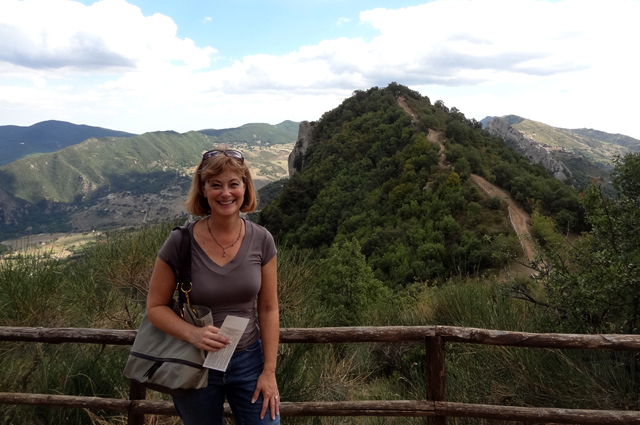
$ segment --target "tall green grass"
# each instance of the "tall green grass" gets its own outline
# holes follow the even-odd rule
[[[137,328],[144,306],[148,282],[157,253],[173,225],[167,224],[147,227],[134,232],[121,231],[108,234],[106,238],[87,247],[79,258],[63,261],[33,256],[15,256],[0,262],[0,326],[81,327],[131,329]],[[448,343],[446,356],[447,398],[452,401],[509,405],[604,409],[638,409],[638,386],[628,368],[631,358],[627,353],[514,348]],[[425,363],[424,344],[371,343],[367,344],[281,344],[279,355],[278,381],[283,401],[394,400],[419,400],[425,397]],[[512,299],[495,277],[485,281],[457,278],[434,286],[419,284],[376,302],[361,319],[361,325],[446,325],[533,332],[553,331],[554,323],[546,311],[519,300]],[[80,344],[1,343],[0,348],[0,391],[127,398],[130,385],[121,374],[129,348]],[[279,246],[279,295],[282,327],[320,327],[327,321],[327,309],[319,301],[317,278],[326,270],[311,252]],[[0,406],[0,422],[16,424],[118,424],[127,422],[125,416],[111,412],[20,406]],[[426,418],[326,418],[285,418],[283,424],[423,424]],[[154,417],[149,420],[156,424],[178,424],[176,417]],[[480,420],[449,418],[451,424],[485,424]],[[167,398],[149,391],[150,398]]]
[[[632,357],[628,353],[605,351],[559,350],[448,343],[446,356],[447,396],[450,401],[517,406],[633,410],[638,409],[638,386],[628,368]],[[428,306],[430,321],[442,325],[460,326],[529,332],[546,332],[553,331],[548,312],[527,302],[510,298],[503,285],[495,283],[485,284],[461,281],[449,283],[438,288],[431,288],[420,295],[421,302]],[[461,419],[452,419],[452,423],[484,423]]]
[[[134,329],[138,326],[144,306],[148,282],[157,253],[172,228],[172,223],[142,228],[139,232],[123,231],[108,233],[105,239],[88,246],[78,258],[57,261],[48,256],[16,255],[3,259],[0,263],[0,326],[80,327],[122,329]],[[129,347],[104,346],[80,344],[1,343],[0,348],[0,391],[128,398],[129,384],[122,374]],[[114,423],[126,423],[126,418],[113,412],[90,412],[85,410],[16,406],[0,406],[0,419],[3,423],[22,424],[45,423],[49,424]]]

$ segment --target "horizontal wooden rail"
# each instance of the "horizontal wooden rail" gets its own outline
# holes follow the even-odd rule
[[[523,347],[540,348],[569,349],[600,350],[640,351],[640,335],[606,334],[591,335],[585,334],[528,333],[522,332],[502,331],[460,327],[437,326],[436,335],[444,337],[447,342],[475,343],[480,344]]]
[[[640,424],[640,411],[613,411],[555,408],[542,408],[473,404],[435,401],[435,409],[437,414],[447,416],[492,419],[502,421],[511,421],[541,423],[553,423],[591,425],[613,424],[617,425],[628,424]]]
[[[285,328],[280,330],[280,343],[346,343],[355,342],[359,343],[364,342],[423,342],[426,336],[436,336],[436,326],[414,326],[410,327],[398,326],[387,326],[385,327],[338,327],[316,328]]]
[[[99,344],[122,345],[132,345],[138,330],[93,329],[87,328],[53,328],[31,327],[0,327],[0,341],[42,342],[55,344],[62,343],[86,343]]]
[[[640,411],[603,411],[574,409],[518,407],[434,401],[413,401],[397,400],[395,401],[354,401],[332,402],[283,402],[280,406],[280,412],[283,417],[318,416],[385,416],[430,417],[435,415],[490,419],[505,421],[515,421],[574,424],[640,424]],[[85,408],[142,414],[177,415],[172,403],[168,401],[148,400],[131,401],[127,400],[92,397],[14,393],[0,393],[0,404],[47,406],[74,408]],[[229,405],[225,405],[226,416],[230,415]]]
[[[513,421],[578,424],[640,424],[640,411],[607,411],[503,406],[457,403],[445,401],[444,386],[445,382],[444,365],[445,342],[451,342],[538,348],[640,351],[640,335],[542,334],[444,326],[419,326],[411,327],[394,326],[388,327],[292,328],[280,330],[280,343],[350,343],[373,342],[426,342],[428,368],[426,377],[427,391],[427,401],[384,401],[306,402],[282,402],[281,407],[282,416],[426,416],[432,425],[444,424],[447,416]],[[51,406],[128,412],[130,424],[143,424],[145,414],[176,415],[172,402],[144,399],[146,391],[138,384],[132,382],[130,400],[75,396],[38,394],[0,393],[0,404]],[[131,345],[138,331],[132,330],[67,328],[34,328],[0,327],[0,341],[14,341],[52,343],[84,343],[122,345]],[[225,415],[230,415],[230,409],[225,405]]]
[[[280,343],[308,343],[387,342],[423,342],[425,337],[443,336],[446,342],[473,343],[480,344],[539,348],[605,350],[640,351],[640,335],[601,335],[532,333],[490,330],[474,328],[441,326],[415,326],[411,327],[391,326],[389,327],[347,327],[325,328],[286,328],[280,330]],[[59,343],[87,343],[121,345],[132,345],[137,331],[129,330],[70,328],[46,328],[0,327],[0,341],[13,341]]]

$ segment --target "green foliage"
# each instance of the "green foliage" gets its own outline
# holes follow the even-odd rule
[[[538,266],[542,280],[548,288],[551,301],[567,319],[567,325],[585,331],[637,333],[640,325],[640,232],[640,154],[630,154],[622,159],[617,159],[614,174],[614,184],[619,193],[617,198],[606,198],[598,185],[593,184],[585,191],[582,201],[591,230],[571,246],[565,243],[553,230],[549,219],[538,218],[533,223],[541,249],[541,262]]]
[[[499,209],[501,205],[501,201],[499,197],[494,196],[492,197],[491,197],[489,205],[490,208],[495,210]]]
[[[321,312],[308,307],[309,300],[317,293],[315,286],[308,284],[317,274],[320,268],[318,260],[313,259],[311,251],[298,249],[280,245],[278,249],[278,299],[280,315],[280,327],[310,327],[322,325]]]
[[[136,232],[124,231],[111,233],[104,239],[89,245],[75,259],[59,260],[46,256],[14,255],[4,257],[0,264],[0,326],[22,326],[136,329],[141,318],[149,279],[157,253],[174,223],[146,227]],[[0,346],[0,391],[91,396],[114,398],[127,398],[130,384],[122,375],[129,347],[97,346],[90,344],[64,344],[60,345],[4,342]],[[81,424],[91,422],[90,412],[80,409],[45,408],[19,406],[1,406],[0,413],[3,422],[16,424],[49,423]],[[123,418],[116,412],[102,412],[99,419],[105,423],[119,423]]]
[[[58,262],[43,257],[18,255],[12,258],[7,258],[0,261],[0,314],[0,322],[7,326],[45,326],[53,322],[58,315],[57,309],[60,299],[62,268]]]
[[[314,281],[319,291],[319,300],[326,309],[327,318],[323,321],[326,326],[350,326],[363,325],[363,319],[371,308],[376,305],[382,300],[390,297],[391,293],[381,282],[374,278],[373,273],[367,264],[365,257],[361,253],[359,244],[356,239],[349,241],[342,241],[331,246],[326,257],[322,262]]]
[[[520,406],[550,406],[566,408],[605,409],[634,409],[637,386],[624,363],[628,363],[632,356],[621,352],[615,353],[572,350],[544,350],[540,349],[460,344],[447,344],[447,398],[452,401]],[[501,284],[486,284],[476,281],[454,281],[440,287],[427,289],[421,296],[420,303],[424,303],[432,322],[442,325],[472,327],[529,332],[547,332],[552,330],[547,310],[529,303],[511,298]],[[416,362],[421,353],[416,349]],[[462,423],[479,423],[474,421]]]

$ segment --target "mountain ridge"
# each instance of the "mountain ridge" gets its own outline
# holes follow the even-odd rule
[[[516,132],[538,144],[538,149],[544,149],[556,160],[561,162],[568,167],[572,174],[573,183],[580,188],[584,188],[593,178],[603,182],[605,190],[610,195],[614,193],[609,175],[613,168],[615,158],[633,152],[640,152],[640,140],[620,134],[614,134],[592,129],[568,129],[555,127],[536,121],[514,115],[507,115],[500,117],[493,117],[489,116],[480,121],[486,130],[488,124],[493,118],[497,118],[506,123]]]
[[[20,126],[12,125],[0,126],[0,166],[5,165],[25,157],[53,152],[78,143],[92,137],[132,137],[136,134],[122,131],[55,120],[47,120],[28,126]]]
[[[365,91],[357,91],[337,107],[327,112],[316,122],[310,123],[311,137],[304,153],[302,148],[290,161],[297,169],[271,203],[261,210],[258,219],[282,244],[322,252],[338,249],[344,241],[356,241],[376,278],[394,287],[402,287],[444,276],[473,274],[492,267],[501,267],[502,261],[496,252],[519,252],[520,245],[511,228],[507,206],[500,198],[484,194],[472,181],[472,175],[477,175],[506,191],[529,214],[535,207],[543,213],[554,217],[564,228],[582,226],[577,190],[551,177],[541,165],[533,165],[524,157],[505,147],[504,141],[489,135],[476,120],[467,119],[456,107],[449,108],[440,100],[432,104],[429,98],[404,86],[394,83],[385,88],[374,87]],[[443,143],[432,143],[432,130],[444,135]],[[441,161],[443,148],[446,161]]]
[[[580,146],[581,142],[590,146],[595,142],[598,144],[612,144],[631,151],[640,152],[640,140],[618,133],[610,133],[589,128],[583,128],[571,129],[556,127],[537,121],[515,115],[498,116],[488,116],[480,121],[484,129],[493,118],[499,118],[506,122],[517,130],[534,139],[551,147],[563,147],[569,149],[573,149]],[[538,129],[540,134],[535,133]]]
[[[212,129],[208,129],[198,130],[198,132],[209,136],[215,136],[219,138],[220,143],[233,143],[239,141],[245,143],[252,141],[258,144],[264,143],[277,144],[289,143],[292,141],[289,137],[292,132],[297,132],[299,123],[290,120],[286,120],[278,124],[274,125],[263,123],[248,123],[236,128]],[[270,131],[265,131],[267,127]]]

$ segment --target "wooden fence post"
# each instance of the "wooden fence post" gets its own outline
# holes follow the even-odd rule
[[[129,400],[133,401],[138,400],[142,400],[146,399],[146,388],[142,385],[134,381],[130,381],[130,395]],[[131,406],[130,404],[128,415],[128,425],[144,425],[145,419],[144,414],[133,414],[131,411]]]
[[[427,366],[426,369],[426,386],[427,392],[426,397],[428,401],[446,401],[445,388],[445,342],[444,337],[436,336],[434,337],[425,337],[426,355]],[[428,425],[446,425],[446,416],[435,416],[428,418]]]

